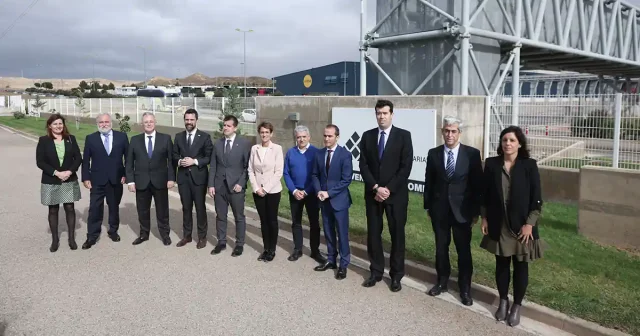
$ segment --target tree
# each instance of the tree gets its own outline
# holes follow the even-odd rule
[[[40,88],[41,87],[41,83],[34,83],[34,85],[36,88]]]
[[[88,89],[89,89],[89,85],[86,81],[82,80],[79,84],[79,86],[78,87],[82,90],[80,91],[84,91]]]
[[[125,116],[123,117],[118,113],[116,113],[116,120],[120,121],[119,122],[119,130],[122,132],[127,133],[131,131],[131,129],[129,123],[130,118],[129,116]]]
[[[42,87],[46,89],[52,90],[53,88],[53,84],[50,82],[45,82],[41,84],[41,88]]]
[[[47,102],[41,100],[39,95],[36,95],[34,102],[31,106],[32,106],[34,110],[32,110],[33,114],[38,117],[39,115],[40,110],[46,106]]]
[[[75,106],[80,110],[75,119],[76,123],[76,128],[78,131],[80,123],[80,118],[85,116],[85,114],[89,114],[90,111],[87,110],[86,107],[84,99],[81,94],[76,100],[75,102]]]
[[[230,115],[234,115],[240,122],[242,114],[242,103],[240,99],[240,90],[236,84],[232,84],[229,88],[224,88],[223,93],[225,102],[223,112],[222,110],[222,115],[219,116],[219,131],[214,132],[216,137],[222,136],[223,122],[225,116]],[[236,131],[237,134],[241,134],[240,129]]]
[[[111,81],[108,86],[108,90],[115,90],[115,86]]]

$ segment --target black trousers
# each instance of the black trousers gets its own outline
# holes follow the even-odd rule
[[[161,237],[169,237],[170,230],[169,221],[169,212],[168,208],[169,204],[168,199],[168,189],[164,188],[160,189],[156,188],[150,183],[146,189],[136,189],[136,205],[140,226],[140,237],[148,238],[150,231],[150,213],[151,201],[153,200],[155,205],[158,229]]]
[[[267,194],[263,197],[253,193],[254,202],[260,218],[261,230],[263,241],[264,250],[274,252],[276,249],[279,230],[278,219],[278,210],[281,197],[281,192],[269,194]]]
[[[186,182],[178,185],[182,205],[183,219],[183,238],[191,238],[193,230],[193,207],[195,203],[197,223],[197,233],[199,239],[206,239],[208,228],[206,208],[206,202],[207,184],[196,185],[190,177]]]
[[[514,271],[513,274],[513,288],[514,304],[521,304],[526,292],[528,284],[528,263],[518,261],[515,256],[513,257],[504,257],[496,255],[496,267],[495,276],[499,294],[501,299],[508,299],[508,295],[511,272],[510,271],[510,266],[513,260]]]
[[[294,249],[302,251],[303,245],[303,239],[302,220],[303,210],[306,208],[307,215],[310,226],[310,249],[312,254],[319,254],[320,236],[320,212],[318,200],[314,195],[309,195],[301,200],[297,200],[294,196],[290,194],[289,198],[292,220],[292,229],[294,244]]]
[[[471,277],[473,272],[473,268],[470,243],[471,245],[472,230],[471,223],[460,223],[455,219],[454,215],[449,208],[447,217],[441,218],[437,218],[432,223],[435,236],[436,246],[436,269],[438,276],[438,283],[442,285],[446,285],[451,273],[451,268],[449,256],[449,249],[452,232],[455,246],[458,256],[458,281],[461,293],[469,293],[471,286]]]
[[[104,203],[105,199],[108,206],[108,220],[109,228],[108,233],[109,235],[117,233],[120,221],[119,214],[119,207],[123,194],[123,184],[115,184],[107,183],[104,185],[92,185],[90,192],[90,203],[87,224],[87,240],[96,240],[100,236],[104,213]]]
[[[389,274],[391,278],[400,281],[404,275],[405,251],[405,227],[407,219],[407,213],[408,203],[404,202],[400,203],[390,204],[378,202],[372,197],[365,197],[367,224],[367,249],[370,262],[370,268],[371,274],[375,277],[382,277],[384,273],[385,260],[382,240],[383,224],[383,215],[385,212],[391,238],[390,269]]]

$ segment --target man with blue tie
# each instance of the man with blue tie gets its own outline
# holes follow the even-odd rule
[[[353,171],[351,153],[343,147],[337,144],[339,137],[339,129],[336,125],[330,124],[325,127],[324,134],[324,143],[325,147],[316,154],[312,175],[312,180],[316,194],[321,203],[324,233],[327,244],[327,262],[314,268],[315,271],[325,271],[329,269],[338,269],[336,279],[340,280],[346,278],[348,266],[350,262],[349,231],[349,211],[352,201],[349,189],[352,179]],[[340,264],[337,266],[337,258],[338,250],[340,255]]]
[[[104,212],[104,202],[106,197],[109,213],[108,221],[109,225],[108,235],[112,241],[117,242],[121,240],[118,234],[119,222],[119,207],[123,193],[123,185],[125,181],[125,172],[124,161],[129,146],[129,142],[127,134],[112,129],[112,120],[110,114],[102,113],[96,117],[98,131],[86,136],[82,164],[82,180],[85,187],[90,190],[90,203],[87,224],[87,239],[81,248],[86,250],[95,245],[100,235]]]

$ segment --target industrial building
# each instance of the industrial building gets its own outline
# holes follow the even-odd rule
[[[344,61],[300,71],[280,76],[274,78],[277,91],[287,96],[321,95],[351,96],[360,94],[360,62]],[[367,95],[378,95],[378,78],[376,70],[369,64],[367,66]]]

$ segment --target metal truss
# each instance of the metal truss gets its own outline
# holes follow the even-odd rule
[[[469,94],[470,63],[474,67],[485,94],[494,97],[498,94],[511,68],[513,123],[517,126],[520,85],[520,68],[525,65],[528,69],[545,69],[557,71],[569,71],[623,79],[640,78],[640,52],[639,27],[640,8],[622,0],[459,0],[461,6],[460,17],[451,14],[426,0],[398,0],[394,7],[370,30],[366,31],[365,12],[365,0],[361,0],[361,29],[360,50],[361,72],[360,95],[366,95],[366,62],[370,62],[394,88],[401,95],[407,95],[371,57],[367,52],[369,48],[379,48],[397,43],[447,38],[455,39],[455,46],[433,70],[417,88],[410,90],[412,95],[416,95],[455,53],[459,61],[460,73],[460,91],[464,96]],[[394,12],[408,1],[417,1],[439,15],[445,22],[441,29],[393,36],[378,37],[378,31]],[[471,43],[471,37],[481,37],[498,41],[502,51],[502,74],[492,89],[483,76]],[[503,31],[493,31],[474,26],[485,13],[484,9],[488,2],[495,2],[506,27]],[[471,10],[472,1],[475,8]]]

